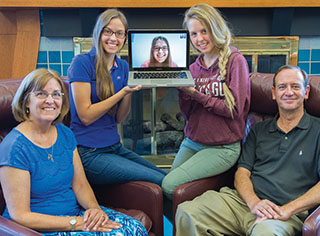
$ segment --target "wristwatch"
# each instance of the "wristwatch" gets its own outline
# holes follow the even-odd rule
[[[69,223],[71,227],[71,231],[75,231],[75,227],[77,222],[76,217],[77,216],[73,216],[71,220],[70,219]]]

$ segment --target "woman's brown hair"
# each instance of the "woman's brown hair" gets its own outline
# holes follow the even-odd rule
[[[63,82],[59,75],[56,71],[42,68],[41,69],[37,69],[28,74],[22,81],[19,87],[16,92],[11,105],[14,117],[18,122],[22,122],[29,119],[29,114],[27,106],[31,92],[36,91],[42,90],[46,85],[50,79],[55,79],[59,84],[61,88],[61,92],[65,94],[62,97],[62,104],[61,111],[59,115],[51,124],[57,124],[62,122],[65,116],[69,110],[69,105],[68,94]]]
[[[128,24],[126,18],[123,13],[116,9],[109,9],[100,14],[95,25],[93,32],[93,44],[96,49],[96,88],[97,94],[100,100],[103,100],[110,97],[114,94],[114,88],[111,76],[106,64],[104,57],[106,53],[103,47],[103,45],[100,39],[103,29],[109,24],[112,19],[118,18],[123,24],[125,28],[126,33],[128,29]],[[116,111],[116,106],[115,106],[109,110],[108,114],[114,115]],[[125,43],[124,40],[123,47]]]

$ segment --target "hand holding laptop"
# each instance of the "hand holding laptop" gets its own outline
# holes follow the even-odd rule
[[[192,96],[196,89],[194,87],[188,86],[190,87],[184,86],[186,87],[179,87],[177,88],[183,91],[183,92],[191,96]]]
[[[123,88],[125,92],[129,93],[137,91],[138,91],[143,87],[140,85],[136,85],[138,86],[132,87],[127,86]]]

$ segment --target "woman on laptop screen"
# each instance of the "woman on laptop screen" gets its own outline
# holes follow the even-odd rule
[[[142,180],[151,182],[161,185],[165,172],[155,166],[150,162],[122,146],[119,135],[117,131],[117,123],[123,122],[130,110],[131,98],[132,92],[139,90],[141,86],[130,88],[127,86],[129,69],[127,62],[118,58],[116,53],[122,49],[126,40],[128,25],[125,16],[119,11],[115,9],[110,9],[103,12],[99,17],[95,25],[93,32],[93,47],[90,52],[78,55],[73,60],[68,72],[68,77],[70,81],[71,127],[76,137],[78,145],[78,150],[88,179],[91,183],[98,184],[115,183]]]
[[[236,162],[240,153],[240,144],[245,132],[245,125],[250,103],[250,82],[247,62],[238,50],[230,45],[231,39],[231,34],[226,22],[216,9],[206,4],[198,4],[186,11],[183,25],[188,30],[193,48],[200,54],[194,63],[190,67],[190,71],[195,82],[195,87],[180,87],[179,92],[179,103],[181,112],[186,120],[185,135],[186,137],[182,143],[173,163],[171,171],[163,180],[162,187],[166,195],[171,198],[174,190],[177,186],[191,181],[217,175],[230,169]]]
[[[142,63],[141,67],[143,68],[150,67],[178,67],[178,65],[174,62],[172,60],[170,52],[170,47],[167,38],[160,36],[156,37],[152,40],[152,41],[150,53],[150,59]]]

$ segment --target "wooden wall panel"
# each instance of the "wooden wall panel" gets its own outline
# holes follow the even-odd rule
[[[14,51],[16,38],[17,27],[16,26],[15,12],[8,10],[6,11],[1,11],[0,14],[0,23],[1,27],[0,28],[0,78],[10,78],[11,76],[14,55]]]
[[[15,48],[16,35],[14,34],[10,35],[8,34],[2,35],[4,34],[0,34],[0,79],[3,78],[11,78],[12,76],[12,69],[14,57],[14,53],[13,49]]]
[[[14,12],[11,10],[2,10],[4,11],[0,11],[0,24],[1,22],[0,33],[1,35],[14,34],[15,34],[17,30],[16,27],[16,23],[15,14],[11,14]]]
[[[320,6],[320,0],[163,0],[159,1],[149,0],[120,0],[116,1],[106,0],[40,0],[0,0],[0,7],[78,7],[100,7],[104,8],[109,7],[173,7],[189,7],[198,3],[207,3],[216,7],[316,7]]]
[[[23,77],[36,68],[37,58],[40,40],[40,26],[39,9],[11,9],[7,10],[2,9],[0,12],[0,66],[0,78],[19,78]]]
[[[40,41],[40,21],[39,10],[19,10],[17,16],[17,34],[16,43],[14,51],[14,60],[12,70],[12,75],[14,78],[23,77],[36,68],[38,54]]]
[[[19,32],[17,35],[15,48],[14,51],[14,59],[12,67],[12,77],[15,78],[19,78],[24,77],[30,72],[36,68],[38,52],[39,48],[40,38],[38,39],[35,38],[34,32]]]

